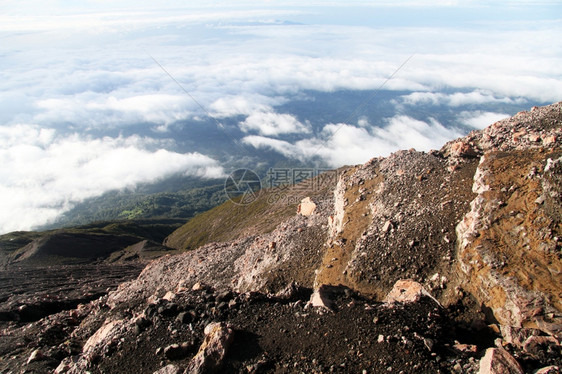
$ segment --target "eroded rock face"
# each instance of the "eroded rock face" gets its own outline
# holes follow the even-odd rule
[[[386,158],[373,159],[364,165],[351,168],[342,173],[335,194],[334,213],[331,228],[331,239],[327,244],[322,265],[318,270],[315,284],[345,285],[382,300],[398,279],[412,279],[432,289],[438,298],[445,299],[450,298],[454,287],[446,287],[446,282],[435,287],[430,279],[437,273],[444,279],[452,280],[456,275],[451,273],[455,250],[455,226],[469,208],[469,203],[474,197],[471,180],[477,165],[477,159],[465,159],[454,173],[448,172],[448,160],[436,152],[426,153],[411,150],[397,152]]]
[[[479,194],[471,203],[471,210],[456,228],[459,239],[459,268],[467,278],[465,287],[494,312],[494,315],[501,324],[518,327],[537,327],[544,322],[552,326],[562,322],[557,315],[562,308],[559,290],[562,283],[562,270],[557,239],[562,233],[555,216],[544,208],[544,201],[540,198],[543,191],[545,170],[551,174],[546,167],[549,159],[560,151],[549,152],[529,150],[509,152],[487,152],[481,160],[474,182],[474,192]],[[552,212],[559,211],[561,202],[550,200]],[[549,179],[557,179],[556,174]]]

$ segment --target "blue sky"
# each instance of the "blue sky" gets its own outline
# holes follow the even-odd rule
[[[178,121],[196,121],[207,114],[182,91],[149,56],[153,56],[217,119],[237,117],[243,144],[252,149],[269,149],[304,162],[324,143],[318,154],[331,166],[363,162],[374,156],[385,155],[400,148],[431,149],[461,134],[456,130],[433,119],[422,120],[409,117],[406,109],[421,105],[445,107],[457,116],[456,122],[478,129],[508,114],[489,109],[488,103],[518,104],[555,102],[562,99],[562,5],[557,1],[383,1],[319,1],[307,2],[285,1],[201,2],[171,1],[155,7],[153,1],[2,1],[0,7],[0,231],[27,229],[54,219],[75,203],[113,189],[134,188],[137,184],[160,180],[176,173],[219,178],[228,171],[223,163],[205,152],[177,152],[172,126]],[[394,115],[383,119],[354,119],[346,123],[325,123],[319,132],[294,113],[278,112],[278,108],[303,92],[370,91],[385,84],[384,89],[403,93],[392,102]],[[126,130],[145,123],[148,131],[134,135]]]

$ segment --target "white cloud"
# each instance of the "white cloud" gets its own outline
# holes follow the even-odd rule
[[[445,105],[455,107],[466,105],[500,103],[506,103],[510,104],[517,103],[521,103],[524,99],[514,99],[507,97],[498,98],[491,93],[478,90],[470,92],[458,92],[452,93],[430,92],[414,92],[401,97],[401,103],[412,106],[420,104],[439,105]]]
[[[287,157],[294,158],[303,159],[305,155],[311,155],[305,151],[307,150],[299,146],[286,141],[257,135],[250,135],[243,138],[243,142],[252,146],[256,148],[262,148],[271,149]]]
[[[386,156],[399,149],[405,149],[414,148],[420,151],[426,151],[440,148],[446,141],[462,135],[458,132],[446,128],[436,121],[432,119],[427,122],[420,121],[406,116],[396,116],[387,120],[383,127],[366,126],[363,119],[360,127],[347,124],[329,124],[324,127],[320,137],[301,140],[293,144],[288,142],[263,136],[248,136],[244,138],[244,142],[256,148],[262,148],[271,149],[288,157],[292,157],[307,162],[319,157],[333,167],[363,163],[376,156]]]
[[[102,127],[132,124],[143,122],[165,125],[187,117],[193,112],[189,105],[194,106],[185,95],[173,95],[156,93],[130,96],[121,98],[112,95],[100,94],[95,94],[91,92],[87,92],[73,96],[40,100],[35,104],[43,111],[33,117],[33,121],[49,124],[65,121],[89,127]]]
[[[91,126],[97,124],[119,126],[140,121],[149,121],[161,125],[204,113],[151,59],[145,51],[150,52],[182,85],[200,103],[218,116],[224,117],[230,114],[251,114],[282,103],[286,95],[305,90],[335,91],[378,89],[409,56],[415,55],[383,88],[393,90],[410,90],[419,91],[405,98],[407,104],[442,102],[455,107],[466,103],[485,104],[488,99],[498,102],[516,102],[517,98],[553,102],[562,98],[562,71],[559,63],[561,51],[556,42],[562,31],[559,21],[531,26],[523,23],[498,21],[498,27],[484,23],[471,28],[455,28],[451,26],[383,27],[352,26],[341,24],[280,25],[264,23],[260,25],[232,26],[228,22],[233,16],[207,9],[197,10],[213,21],[194,20],[186,26],[181,23],[191,13],[163,10],[151,19],[152,12],[130,12],[128,18],[140,20],[136,26],[103,29],[93,32],[86,27],[72,33],[56,29],[57,19],[53,19],[53,31],[15,34],[3,40],[0,78],[5,89],[0,94],[0,121],[11,124],[26,122],[50,126],[64,121]],[[259,20],[290,16],[295,9],[266,9],[262,12],[235,16],[242,20]],[[17,25],[21,17],[8,14],[3,15]],[[444,88],[463,91],[462,93],[444,94],[440,92]],[[118,24],[119,17],[104,15]]]
[[[301,134],[310,132],[309,128],[297,120],[293,115],[287,114],[281,114],[270,112],[256,112],[248,116],[245,121],[241,122],[240,127],[244,132],[256,131],[260,134],[268,136],[274,136],[282,134],[299,133]]]
[[[221,20],[244,20],[250,18],[264,18],[299,13],[295,10],[274,10],[262,9],[255,10],[243,9],[219,10],[199,5],[195,7],[188,6],[184,3],[176,5],[185,10],[180,12],[172,7],[156,7],[151,3],[142,8],[139,3],[131,4],[123,7],[104,7],[88,11],[83,8],[72,9],[65,5],[60,8],[61,12],[54,12],[52,4],[46,9],[40,6],[20,9],[17,13],[12,10],[12,14],[6,13],[0,17],[0,31],[7,32],[69,31],[87,31],[93,33],[101,33],[107,30],[118,31],[164,24],[194,24],[210,22]]]
[[[135,136],[124,138],[84,138],[76,134],[68,137],[57,137],[54,130],[41,128],[33,125],[17,125],[9,127],[0,127],[0,165],[0,232],[27,229],[49,222],[76,203],[101,194],[107,191],[134,187],[139,183],[155,181],[177,173],[202,177],[219,178],[223,176],[223,171],[216,161],[199,153],[178,154],[164,149],[148,150],[159,145],[157,141]]]
[[[510,117],[508,114],[502,113],[491,112],[475,111],[472,112],[468,111],[464,111],[459,114],[459,121],[464,124],[473,128],[478,129],[482,129],[500,120]]]
[[[295,134],[293,133],[305,134],[310,132],[309,125],[301,123],[294,115],[285,113],[276,113],[272,105],[280,105],[286,103],[287,99],[280,97],[271,97],[249,93],[245,95],[235,95],[221,98],[210,105],[210,108],[213,112],[213,116],[220,118],[230,117],[242,115],[246,116],[245,120],[239,123],[240,129],[244,132],[256,132],[262,135],[271,136],[275,136],[283,134]]]
[[[233,117],[234,116],[243,115],[248,116],[254,113],[274,112],[273,106],[281,105],[287,103],[288,99],[282,96],[268,96],[262,93],[252,92],[253,88],[241,93],[230,95],[225,95],[210,104],[209,108],[213,116],[219,118]],[[224,84],[229,83],[225,80]],[[255,87],[259,90],[259,87]]]

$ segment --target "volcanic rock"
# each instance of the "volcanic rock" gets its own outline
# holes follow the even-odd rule
[[[414,303],[419,301],[421,297],[425,296],[430,298],[434,300],[438,303],[431,295],[430,293],[425,290],[421,284],[412,280],[400,280],[395,283],[393,288],[384,299],[383,302],[390,304],[399,303]]]
[[[179,374],[181,371],[178,367],[172,364],[170,364],[154,372],[153,374]]]
[[[180,344],[175,343],[164,348],[163,352],[165,357],[170,360],[178,360],[187,357],[191,351],[193,347],[193,343],[189,342],[184,342]]]
[[[319,307],[324,308],[328,310],[332,310],[332,302],[329,297],[329,293],[327,285],[323,285],[316,289],[313,293],[310,299],[310,304],[314,307]]]
[[[197,353],[190,362],[186,370],[189,373],[197,374],[198,373],[206,373],[217,372],[220,368],[223,362],[226,353],[233,339],[233,331],[230,326],[223,323],[211,323],[204,328],[205,338]]]
[[[501,348],[488,348],[485,355],[480,362],[480,369],[478,374],[525,374],[519,363],[505,350]]]
[[[540,369],[534,372],[534,374],[560,374],[560,368],[557,366],[549,366]]]

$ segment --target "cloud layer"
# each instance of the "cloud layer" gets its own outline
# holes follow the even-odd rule
[[[68,137],[58,138],[55,131],[30,125],[17,125],[8,127],[0,127],[0,136],[3,140],[0,147],[0,232],[27,229],[51,221],[74,204],[108,191],[134,187],[139,183],[155,181],[177,173],[196,176],[218,178],[223,177],[223,170],[213,159],[197,153],[181,154],[162,149],[152,140],[138,137],[89,139],[76,134]]]
[[[455,106],[468,102],[482,104],[488,100],[510,102],[523,98],[547,102],[558,101],[562,96],[560,57],[562,53],[556,41],[562,32],[562,23],[550,21],[531,25],[522,19],[487,21],[477,18],[474,9],[479,3],[474,1],[467,9],[460,6],[434,7],[435,18],[424,23],[400,6],[391,12],[388,4],[367,7],[362,11],[373,16],[373,25],[362,20],[361,9],[344,13],[339,21],[328,17],[330,12],[321,7],[273,7],[263,4],[242,11],[239,6],[219,12],[216,8],[188,8],[152,10],[101,7],[99,11],[64,13],[59,17],[37,16],[5,13],[0,19],[0,31],[12,34],[3,40],[0,76],[4,88],[0,92],[0,124],[36,123],[42,126],[56,126],[64,121],[87,127],[122,126],[144,120],[160,125],[202,114],[200,108],[149,57],[154,56],[190,94],[207,108],[231,97],[241,97],[263,115],[271,112],[276,99],[303,90],[335,91],[378,89],[409,56],[415,56],[385,85],[385,89],[417,91],[405,99],[407,103],[440,103]],[[471,27],[456,27],[438,19],[441,12]],[[314,19],[317,23],[299,24],[272,22],[280,19],[303,21]],[[479,13],[497,14],[501,10],[490,6]],[[387,12],[390,26],[377,24]],[[405,26],[402,19],[409,17],[413,26]],[[442,94],[442,88],[463,92]]]
[[[243,139],[245,143],[257,148],[274,150],[286,156],[305,161],[321,158],[333,167],[363,163],[373,157],[380,156],[385,156],[399,149],[415,148],[421,151],[427,151],[440,148],[447,141],[461,135],[458,131],[447,129],[432,118],[428,123],[405,116],[397,116],[390,119],[381,127],[374,127],[364,121],[358,126],[346,124],[328,124],[322,130],[320,136],[297,141],[293,144],[285,141],[268,137],[255,135],[248,136]]]

